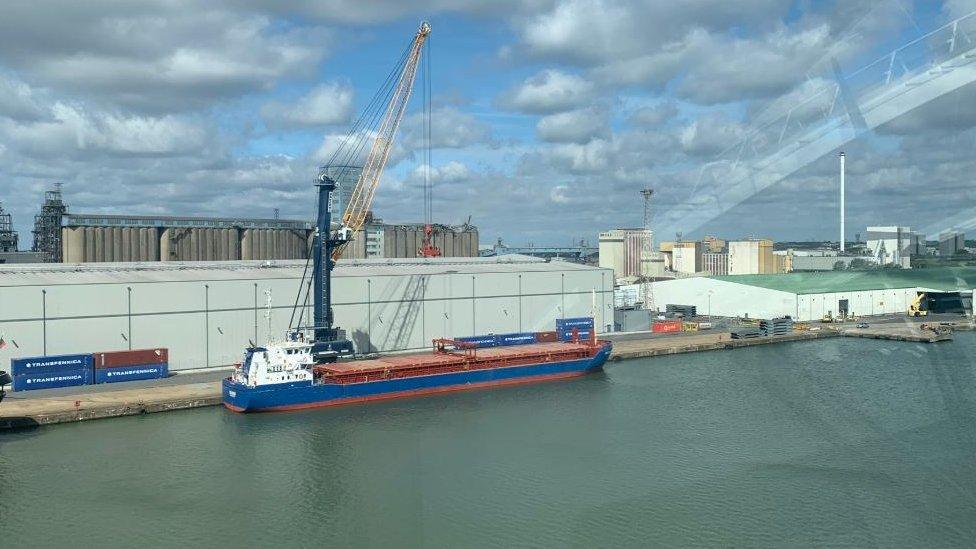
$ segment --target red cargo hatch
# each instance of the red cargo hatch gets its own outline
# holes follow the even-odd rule
[[[382,379],[391,379],[447,373],[455,371],[492,368],[583,358],[590,356],[600,348],[583,343],[555,342],[477,349],[475,356],[466,356],[463,351],[456,353],[434,353],[392,356],[374,359],[324,364],[315,367],[315,373],[334,383],[354,383]]]

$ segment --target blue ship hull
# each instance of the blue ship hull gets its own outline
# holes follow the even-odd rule
[[[356,383],[328,383],[314,384],[310,382],[285,383],[259,387],[248,387],[235,382],[230,377],[223,380],[223,403],[228,409],[239,412],[282,411],[347,404],[444,392],[537,382],[581,376],[601,369],[611,352],[611,343],[604,343],[601,349],[591,357],[583,359],[453,372],[440,374]]]

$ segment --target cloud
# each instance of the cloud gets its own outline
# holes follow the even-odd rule
[[[740,124],[731,120],[719,113],[709,113],[697,118],[681,130],[680,139],[683,150],[690,155],[699,156],[713,156],[736,145],[745,134],[745,128]]]
[[[641,56],[681,39],[692,29],[726,29],[741,25],[760,27],[785,15],[791,3],[785,0],[743,0],[736,2],[717,0],[705,0],[694,2],[648,2],[640,0],[568,0],[554,4],[553,9],[517,20],[516,27],[524,51],[527,55],[584,65],[595,66],[622,59]]]
[[[36,100],[32,89],[24,83],[10,78],[6,78],[0,73],[0,117],[5,117],[19,122],[34,121],[41,119],[46,113]]]
[[[468,167],[464,164],[458,161],[449,161],[448,163],[438,166],[431,167],[429,173],[430,182],[435,185],[463,183],[471,177],[471,173]],[[425,166],[421,165],[416,167],[410,174],[410,182],[416,184],[422,183],[424,179],[424,172]]]
[[[464,112],[453,106],[447,106],[432,109],[430,120],[431,148],[462,148],[474,145],[490,143],[492,141],[491,128],[472,114]],[[403,123],[403,145],[409,149],[420,149],[424,146],[423,133],[423,115],[418,112],[407,117]]]
[[[671,101],[651,107],[642,107],[635,110],[629,118],[629,122],[633,125],[652,127],[664,124],[674,118],[678,113],[677,106]]]
[[[333,82],[318,85],[294,102],[271,101],[262,106],[261,115],[269,126],[289,128],[302,127],[318,127],[348,123],[352,117],[354,92],[351,86],[344,82]]]
[[[364,166],[377,135],[375,131],[361,132],[347,134],[334,133],[326,135],[319,145],[311,155],[311,159],[318,165],[330,164]],[[400,161],[411,156],[411,152],[406,148],[401,139],[395,139],[387,163],[387,168],[393,167]]]
[[[279,78],[311,74],[328,50],[329,34],[318,26],[281,26],[267,16],[224,8],[217,3],[203,5],[185,1],[150,0],[124,5],[108,0],[94,0],[82,3],[67,1],[46,3],[44,8],[28,2],[7,3],[0,21],[0,63],[17,72],[26,83],[56,88],[109,106],[153,113],[185,111],[203,108],[217,101],[271,88]]]
[[[80,157],[93,153],[101,153],[124,156],[170,156],[191,153],[206,146],[208,135],[204,128],[186,119],[169,115],[161,117],[141,116],[129,116],[108,112],[90,111],[76,105],[57,102],[50,107],[50,119],[23,123],[0,121],[0,136],[13,147],[33,155],[48,156],[66,155]]]
[[[577,75],[565,73],[554,69],[547,69],[525,80],[521,85],[504,93],[500,98],[500,104],[506,108],[532,114],[549,114],[582,106],[592,100],[596,94],[592,83]]]
[[[548,142],[577,143],[584,143],[596,137],[608,137],[610,130],[607,110],[597,108],[588,108],[549,115],[541,119],[536,126],[537,135],[540,140]]]

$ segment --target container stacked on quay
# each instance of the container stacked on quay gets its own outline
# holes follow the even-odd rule
[[[43,389],[84,385],[91,384],[93,380],[93,357],[89,354],[65,355],[16,358],[11,359],[11,374],[13,378],[13,390],[17,391]]]
[[[337,405],[445,392],[562,379],[584,375],[602,368],[611,351],[611,342],[596,340],[592,318],[559,319],[556,332],[533,332],[432,340],[433,352],[429,354],[392,356],[370,359],[316,364],[312,357],[312,343],[299,333],[290,334],[286,341],[246,349],[242,364],[237,367],[233,375],[223,381],[223,402],[228,409],[238,412],[280,411]]]
[[[90,354],[63,355],[17,358],[11,359],[11,370],[14,391],[33,390],[77,386],[98,383],[109,383],[164,378],[168,376],[168,350],[163,348],[135,350],[99,352]]]
[[[108,383],[163,378],[168,376],[168,350],[164,348],[152,349],[94,353],[94,383]]]

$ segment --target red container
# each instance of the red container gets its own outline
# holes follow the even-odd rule
[[[655,321],[652,326],[652,332],[657,333],[664,333],[681,332],[683,328],[683,324],[682,321]]]
[[[556,342],[558,341],[557,332],[553,331],[547,332],[539,332],[535,333],[537,342],[541,343]]]
[[[168,349],[164,348],[159,348],[155,349],[148,349],[124,351],[104,352],[94,353],[94,367],[97,369],[126,366],[153,364],[164,364],[168,363]]]

